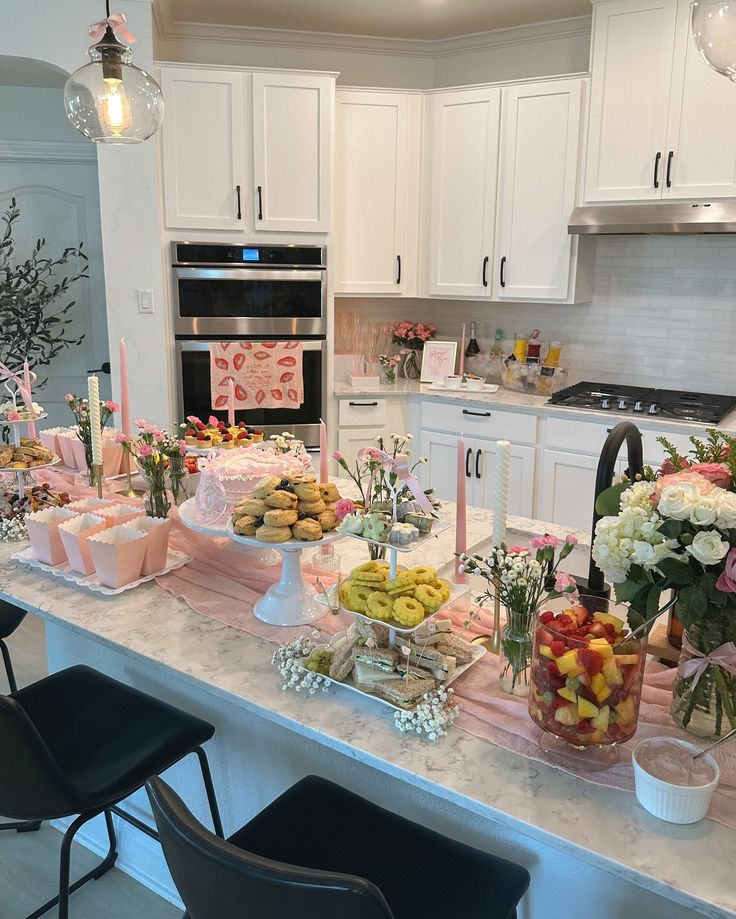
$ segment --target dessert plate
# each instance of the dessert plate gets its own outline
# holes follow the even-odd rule
[[[373,544],[402,553],[410,553],[422,547],[425,543],[451,528],[454,524],[451,522],[435,520],[431,533],[427,535],[418,537],[420,538],[414,542],[409,544],[397,544],[389,542],[380,542],[374,539],[360,535],[338,530],[341,535],[368,543]]]

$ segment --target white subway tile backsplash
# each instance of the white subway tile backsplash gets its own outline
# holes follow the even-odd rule
[[[566,343],[562,358],[570,363],[571,381],[584,379],[736,394],[736,236],[658,237],[600,237],[597,244],[593,302],[586,305],[501,304],[438,300],[393,300],[377,298],[337,298],[336,309],[360,312],[373,320],[390,322],[400,318],[429,321],[439,326],[439,338],[459,338],[463,321],[476,320],[481,348],[490,347],[497,327],[503,328],[504,339],[512,338],[514,332],[539,328],[544,340],[558,339]]]

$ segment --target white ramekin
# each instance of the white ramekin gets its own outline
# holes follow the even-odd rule
[[[652,737],[642,741],[633,749],[632,760],[635,777],[635,788],[638,801],[648,812],[665,821],[677,824],[695,823],[707,816],[715,790],[720,778],[720,771],[717,762],[709,753],[703,757],[715,772],[714,778],[708,785],[691,787],[672,784],[657,778],[645,771],[638,762],[637,753],[645,746],[655,741],[669,740],[695,753],[699,752],[701,748],[693,743],[673,737]]]

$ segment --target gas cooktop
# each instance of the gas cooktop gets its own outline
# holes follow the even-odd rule
[[[581,382],[554,393],[547,404],[573,408],[667,418],[677,421],[691,422],[707,425],[716,425],[736,407],[736,397],[723,395],[676,391],[624,385]]]

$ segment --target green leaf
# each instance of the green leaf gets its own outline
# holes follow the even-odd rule
[[[675,519],[668,519],[660,526],[658,531],[667,538],[678,538],[682,532],[683,526],[683,522]]]
[[[620,510],[620,499],[621,495],[626,489],[630,487],[630,483],[626,482],[622,482],[614,485],[600,493],[595,503],[595,511],[600,516],[616,516]]]
[[[642,591],[642,585],[632,580],[628,580],[614,586],[616,598],[619,603],[631,603]]]
[[[667,580],[676,586],[685,586],[693,583],[695,574],[689,564],[673,558],[664,558],[657,566],[658,569]]]
[[[678,592],[677,609],[677,614],[687,629],[703,619],[707,612],[708,606],[708,598],[706,590],[698,583],[683,588]]]
[[[651,587],[651,588],[647,596],[646,605],[646,616],[647,620],[655,618],[659,611],[661,595],[663,591],[663,586],[656,584]]]

